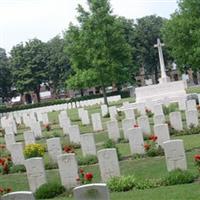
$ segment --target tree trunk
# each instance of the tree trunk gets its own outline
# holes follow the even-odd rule
[[[108,107],[109,106],[108,103],[107,97],[106,90],[105,86],[103,84],[102,89],[104,100],[104,105],[105,103]]]
[[[40,96],[40,86],[37,86],[36,90],[35,91],[36,96],[37,98],[37,102],[40,103],[40,99],[41,101]]]
[[[84,95],[84,90],[82,89],[80,89],[81,96],[83,97]]]
[[[155,81],[157,85],[158,82],[158,69],[159,68],[155,67],[155,72],[154,70],[155,74]]]

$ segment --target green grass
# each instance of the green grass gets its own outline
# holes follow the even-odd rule
[[[164,176],[168,173],[166,167],[164,156],[151,158],[150,157],[138,158],[132,158],[130,151],[129,143],[118,143],[117,146],[122,157],[127,159],[120,162],[121,175],[133,175],[140,180],[149,178],[152,179],[158,179]],[[160,187],[155,189],[139,190],[135,190],[127,192],[111,193],[111,200],[137,199],[140,200],[191,200],[193,199],[198,200],[200,195],[199,185],[196,183],[193,184],[172,186],[168,187]],[[171,136],[172,139],[183,139],[187,157],[188,169],[193,172],[197,172],[196,166],[194,164],[194,155],[200,152],[200,135]],[[25,190],[29,190],[26,173],[17,173],[19,174],[0,175],[0,187],[11,187],[14,191]],[[64,136],[58,124],[58,112],[49,113],[49,119],[51,123],[52,130],[48,132],[43,129],[43,136],[45,136],[36,142],[44,144],[46,139],[53,136],[55,131],[61,138],[62,145],[69,144],[69,140],[68,136]],[[97,150],[103,149],[103,143],[109,138],[106,129],[106,123],[110,118],[102,118],[104,131],[95,133],[95,141],[97,146]],[[91,125],[85,126],[81,125],[81,122],[78,117],[77,109],[68,110],[68,114],[73,124],[79,124],[81,134],[93,132]],[[92,172],[94,175],[94,182],[101,182],[100,173],[98,164],[87,166],[81,166],[88,172]],[[58,169],[54,169],[52,170],[46,170],[47,178],[48,182],[55,181],[60,183]],[[16,141],[23,141],[23,131],[25,130],[23,126],[21,126],[16,137]],[[100,112],[99,106],[94,106],[87,108],[90,114]],[[72,198],[66,197],[66,194],[65,194],[53,199],[56,200],[72,200]],[[47,153],[45,153],[44,160],[46,164],[51,164],[51,161]],[[116,104],[112,104],[120,107],[123,101],[135,101],[131,98],[127,99],[124,99]],[[81,148],[75,150],[77,157],[82,156]],[[124,117],[124,114],[118,118],[119,127],[121,128],[121,121]],[[4,138],[0,136],[0,143],[4,143]],[[185,115],[182,113],[184,125],[185,127]],[[153,125],[152,117],[150,120],[152,125]],[[165,119],[169,119],[167,115]],[[123,135],[122,130],[120,135]]]

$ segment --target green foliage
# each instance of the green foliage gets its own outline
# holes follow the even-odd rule
[[[72,88],[77,88],[81,89],[86,87],[97,86],[101,87],[105,96],[105,87],[113,84],[120,85],[131,81],[132,61],[131,48],[125,38],[123,23],[113,15],[108,0],[92,1],[88,0],[89,10],[88,12],[84,10],[82,6],[79,5],[78,9],[78,18],[79,26],[71,25],[65,35],[66,43],[66,51],[72,65],[73,72],[71,77],[66,83]]]
[[[87,165],[96,164],[98,161],[96,156],[92,155],[87,155],[89,156],[82,157],[78,157],[78,165]]]
[[[196,179],[198,175],[190,172],[190,171],[185,170],[185,171],[178,169],[170,172],[169,173],[164,179],[163,177],[162,184],[166,186],[170,185],[185,184],[192,183]]]
[[[0,48],[0,80],[0,97],[1,97],[3,102],[7,100],[8,98],[12,96],[11,85],[12,87],[12,70],[9,64],[9,60],[4,49]]]
[[[55,182],[56,183],[47,183],[42,185],[37,189],[35,193],[35,197],[38,199],[48,199],[53,198],[65,192],[65,189],[63,185],[62,187],[62,185]]]
[[[115,148],[117,153],[118,159],[121,160],[122,159],[121,155],[119,151],[119,149],[116,145],[116,144],[113,140],[109,139],[103,144],[104,149],[105,148]]]
[[[52,162],[49,162],[45,163],[45,168],[46,170],[57,169],[58,167],[57,163]]]
[[[119,177],[114,177],[110,179],[107,183],[107,184],[109,188],[112,192],[123,192],[131,190],[135,187],[136,183],[136,181],[135,176],[121,176]]]
[[[24,165],[12,165],[10,168],[10,173],[19,173],[26,172],[26,169]]]
[[[194,127],[193,125],[192,127],[185,129],[182,131],[178,131],[174,129],[170,128],[170,135],[180,136],[181,135],[192,135],[199,134],[200,132],[200,126]]]
[[[176,103],[172,103],[174,104],[170,104],[169,106],[163,106],[163,111],[165,115],[168,115],[172,112],[174,112],[178,110],[178,107]]]
[[[149,189],[158,187],[162,184],[160,184],[160,180],[146,179],[144,180],[136,181],[135,188],[141,190]]]
[[[200,4],[199,0],[182,0],[180,1],[179,2],[179,7],[173,15],[172,15],[170,20],[166,23],[164,28],[163,30],[164,38],[166,42],[166,44],[169,48],[173,57],[174,57],[177,63],[179,64],[178,67],[183,71],[188,70],[186,69],[191,68],[195,71],[199,71],[200,57],[198,56],[200,52],[199,43],[200,31],[199,33],[200,19],[200,14],[199,10],[200,8]]]

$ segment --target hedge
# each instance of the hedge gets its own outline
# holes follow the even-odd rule
[[[74,102],[78,101],[94,99],[103,97],[103,95],[101,94],[92,94],[94,95],[90,95],[78,97],[72,98],[69,100],[61,99],[51,100],[39,103],[24,105],[15,105],[11,107],[5,106],[0,106],[0,113],[4,113],[9,112],[22,110],[34,108],[43,107],[52,105],[56,105],[61,104]],[[130,95],[129,91],[117,91],[113,92],[107,93],[108,98],[110,96],[121,95],[121,98],[125,98],[130,97]]]

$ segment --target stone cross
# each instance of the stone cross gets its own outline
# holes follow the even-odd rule
[[[162,45],[163,46],[165,45],[159,41],[161,40],[158,38],[157,40],[157,44],[154,45],[155,48],[158,48],[159,57],[161,70],[161,76],[162,82],[169,82],[167,81],[168,79],[168,78],[166,74],[164,61],[162,49]]]

